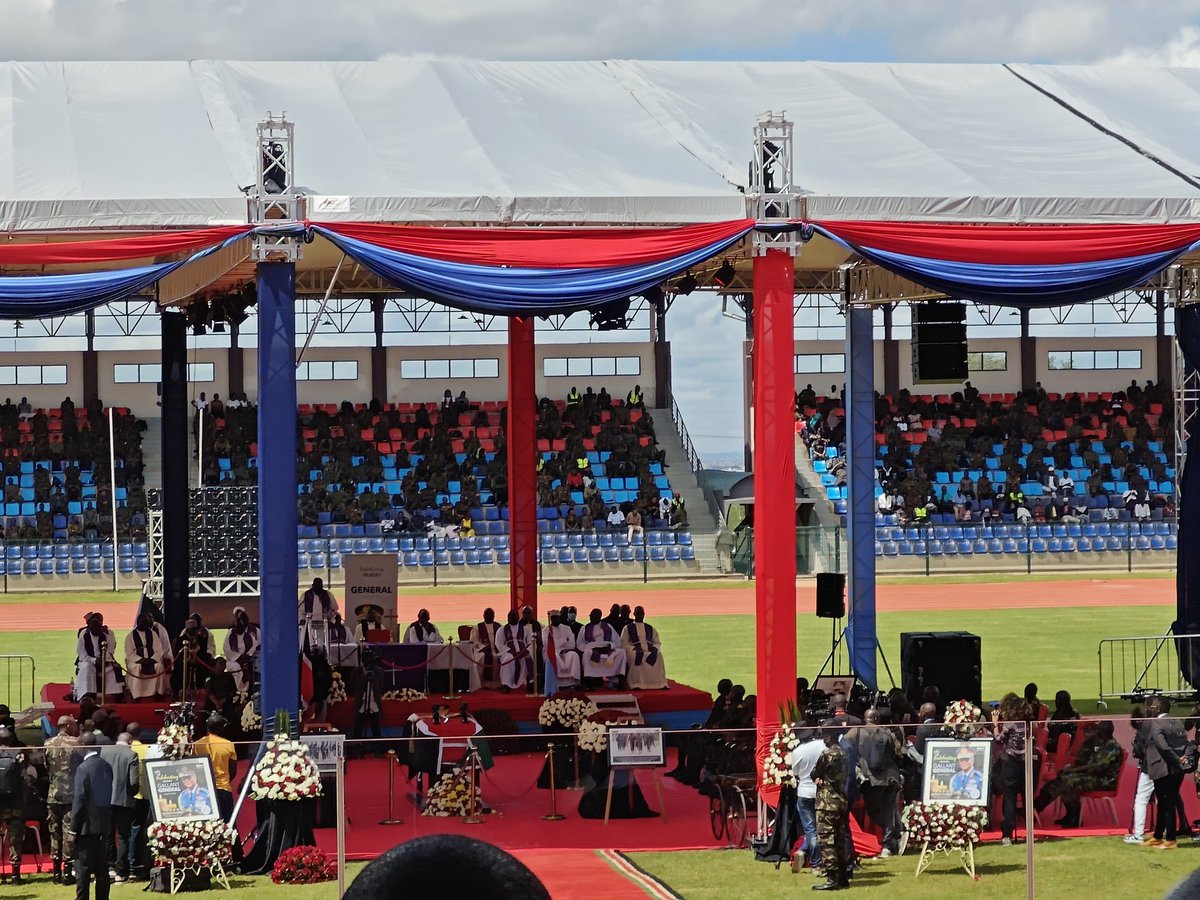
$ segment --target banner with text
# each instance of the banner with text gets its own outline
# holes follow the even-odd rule
[[[382,608],[385,621],[390,629],[396,619],[397,609],[398,559],[396,553],[376,553],[372,554],[347,554],[342,558],[345,575],[345,604],[347,621],[353,623],[358,617],[361,606],[372,604]]]

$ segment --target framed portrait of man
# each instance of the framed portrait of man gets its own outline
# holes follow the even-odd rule
[[[609,763],[613,767],[656,767],[665,765],[665,752],[661,728],[638,726],[611,726],[608,730]]]
[[[206,756],[181,759],[168,759],[146,760],[146,771],[150,803],[155,822],[182,822],[219,819],[220,815],[217,805],[210,759]]]
[[[990,798],[991,740],[960,741],[951,739],[929,739],[925,745],[922,800],[927,803],[954,803],[973,806],[987,806]]]
[[[857,680],[854,675],[821,675],[815,679],[811,689],[823,692],[827,697],[836,694],[843,694],[849,697]]]

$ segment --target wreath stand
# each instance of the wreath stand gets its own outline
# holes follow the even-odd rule
[[[199,877],[206,868],[210,873],[225,890],[230,891],[231,887],[227,879],[227,874],[220,860],[215,860],[205,866],[177,866],[172,863],[169,868],[170,894],[174,895],[184,888],[189,876],[193,875]]]
[[[963,867],[973,880],[979,880],[976,874],[973,850],[975,844],[971,842],[956,847],[951,845],[940,845],[930,848],[930,843],[927,841],[922,844],[921,853],[917,862],[915,877],[919,877],[929,866],[938,852],[944,853],[948,856],[957,851]]]

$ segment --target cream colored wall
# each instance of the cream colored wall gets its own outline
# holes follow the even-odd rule
[[[0,366],[63,365],[67,367],[67,383],[54,385],[0,385],[0,402],[9,397],[15,403],[19,402],[21,397],[26,397],[34,408],[56,408],[67,395],[78,405],[82,405],[83,389],[83,354],[79,352],[34,353],[28,352],[0,352]]]

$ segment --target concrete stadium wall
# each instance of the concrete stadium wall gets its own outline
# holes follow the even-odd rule
[[[0,352],[0,367],[12,366],[21,367],[51,365],[59,366],[66,365],[67,384],[0,384],[0,400],[10,397],[13,403],[19,402],[21,397],[26,397],[35,408],[57,407],[65,397],[70,396],[77,405],[82,405],[83,393],[83,352],[57,352],[50,354],[43,352]]]

